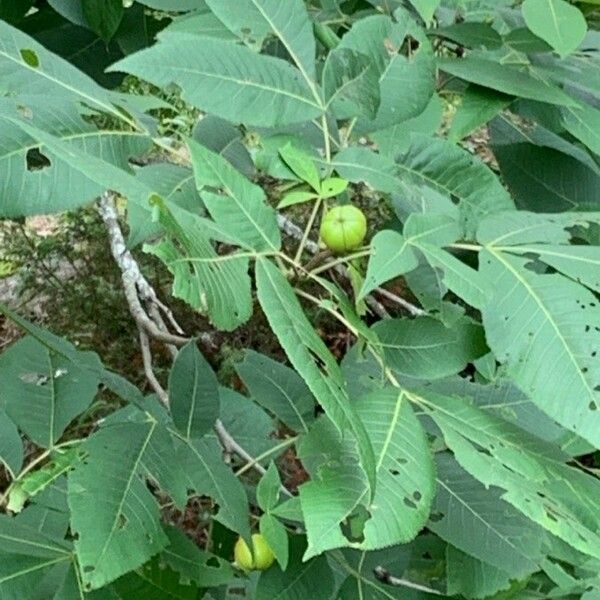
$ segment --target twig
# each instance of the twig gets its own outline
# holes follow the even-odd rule
[[[142,305],[142,301],[155,305],[159,308],[165,307],[158,299],[154,290],[142,274],[138,264],[128,249],[118,220],[118,216],[114,201],[114,194],[106,191],[99,200],[99,213],[108,231],[112,254],[122,274],[123,287],[130,312],[139,327],[146,331],[150,336],[168,344],[183,345],[190,340],[179,335],[175,335],[159,328],[159,324],[149,317]],[[168,309],[165,313],[169,319],[173,318]]]
[[[239,445],[227,430],[219,418],[215,423],[214,430],[225,452],[230,455],[235,453],[241,458],[248,462],[254,461],[254,459],[243,447]],[[260,464],[255,464],[255,469],[263,476],[266,471]]]
[[[419,308],[395,294],[389,291],[384,288],[377,288],[376,292],[390,300],[391,300],[402,306],[409,312],[414,316],[423,316],[428,313],[424,310]]]
[[[392,586],[401,587],[405,587],[434,595],[442,596],[443,594],[438,590],[403,579],[392,576],[383,566],[377,566],[374,570],[374,574],[377,579],[383,583]]]
[[[236,454],[243,459],[249,464],[258,472],[263,475],[268,471],[251,455],[242,447],[241,447],[226,429],[220,419],[218,419],[215,424],[215,431],[222,445],[227,452]],[[289,497],[293,496],[289,490],[283,486],[280,487],[281,491]]]
[[[154,373],[152,365],[152,357],[149,340],[147,335],[141,328],[139,332],[140,345],[142,353],[145,376],[148,382],[159,398],[164,405],[168,407],[169,401],[168,395],[167,393],[158,381]]]

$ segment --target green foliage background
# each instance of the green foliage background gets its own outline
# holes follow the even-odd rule
[[[0,308],[25,334],[0,354],[0,458],[7,477],[0,518],[0,598],[110,598],[382,600],[445,597],[472,599],[600,599],[600,487],[597,454],[600,444],[600,40],[597,2],[482,0],[49,0],[0,3],[0,218],[11,219],[76,210],[109,191],[118,194],[127,219],[128,248],[168,274],[172,296],[204,319],[205,327],[169,340],[175,361],[151,396],[103,364],[99,356],[26,320],[6,305]],[[316,233],[323,210],[344,202],[361,206],[370,217],[369,243],[347,256],[333,256],[319,249]],[[249,342],[227,381],[215,374],[215,358],[200,350],[212,330],[221,342],[261,317],[276,341],[279,353]],[[234,540],[260,530],[274,551],[278,563],[266,572],[245,574],[231,564]],[[106,395],[116,399],[113,410],[93,418]],[[223,444],[223,429],[238,445]]]

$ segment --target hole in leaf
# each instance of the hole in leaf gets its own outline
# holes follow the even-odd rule
[[[90,573],[94,571],[95,569],[95,567],[91,565],[87,565],[83,567],[84,574],[85,573]]]
[[[389,471],[391,475],[396,476],[400,474],[400,472],[398,470],[394,469],[390,469]]]
[[[430,521],[432,521],[434,523],[441,521],[444,517],[444,514],[440,512],[434,512],[430,514]]]
[[[589,409],[592,411],[596,411],[598,407],[597,408],[597,404],[593,401],[589,403]]]
[[[417,506],[414,501],[410,498],[408,497],[404,497],[403,501],[405,505],[409,507],[410,508],[416,509],[418,507]]]
[[[211,556],[206,562],[206,566],[207,566],[215,568],[219,568],[220,567],[219,562],[217,558],[213,556]]]
[[[421,500],[422,496],[422,494],[418,491],[414,491],[413,493],[413,497],[417,502]]]
[[[47,168],[51,166],[51,162],[45,155],[40,152],[38,148],[33,148],[28,150],[26,154],[26,165],[28,171],[36,171],[41,170]]]
[[[124,529],[127,525],[128,521],[125,515],[121,513],[118,518],[117,525],[119,529]]]
[[[365,507],[361,505],[355,509],[353,513],[346,519],[340,523],[340,529],[345,538],[350,542],[356,543],[360,543],[364,541],[364,528],[367,521],[371,516],[369,512]]]
[[[39,58],[35,50],[25,48],[20,50],[20,54],[24,62],[29,66],[35,68],[39,68],[40,64]]]

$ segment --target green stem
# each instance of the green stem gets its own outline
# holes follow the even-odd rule
[[[294,258],[294,262],[299,263],[311,230],[314,223],[319,210],[322,204],[322,200],[320,197],[315,203],[307,224],[304,231],[303,235],[296,253]]]
[[[270,456],[294,444],[298,440],[299,436],[295,436],[285,440],[254,458],[254,459],[238,469],[235,473],[236,476],[240,476]]]
[[[324,138],[325,150],[325,156],[328,166],[331,162],[331,154],[330,135],[329,128],[327,120],[327,116],[326,113],[323,113],[321,120]]]
[[[317,275],[334,267],[340,264],[351,262],[352,260],[368,256],[371,254],[371,250],[364,250],[347,256],[341,257],[330,262],[315,268],[309,272],[313,275]]]
[[[481,251],[484,247],[480,245],[473,244],[453,243],[455,244],[450,244],[448,247],[455,249],[459,249],[472,251],[477,252]]]

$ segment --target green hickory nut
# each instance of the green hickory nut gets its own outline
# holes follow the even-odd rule
[[[234,548],[234,556],[236,564],[244,571],[259,570],[265,570],[272,566],[275,558],[273,553],[265,538],[260,534],[256,533],[251,536],[253,548],[253,554],[244,539],[240,537],[237,541]]]
[[[342,254],[361,246],[365,238],[367,231],[367,221],[363,212],[357,207],[350,205],[341,205],[333,208],[326,213],[322,221],[320,229],[320,236],[325,245],[333,252],[337,254]]]

